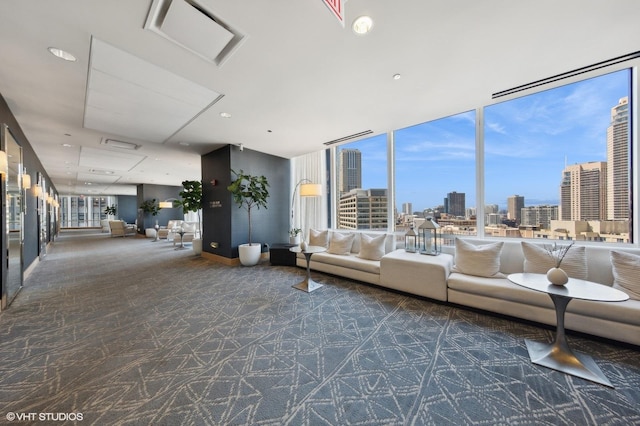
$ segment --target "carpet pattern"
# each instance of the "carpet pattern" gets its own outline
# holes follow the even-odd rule
[[[329,275],[312,273],[325,286],[310,294],[291,288],[306,275],[303,269],[262,264],[252,268],[224,266],[192,255],[191,250],[175,251],[171,243],[140,238],[110,238],[104,234],[64,232],[32,273],[12,305],[0,315],[0,423],[7,413],[83,413],[82,424],[101,425],[474,425],[640,424],[640,353],[636,348],[570,335],[572,349],[590,354],[615,387],[615,390],[530,363],[524,338],[551,341],[553,333],[547,329],[400,294]]]

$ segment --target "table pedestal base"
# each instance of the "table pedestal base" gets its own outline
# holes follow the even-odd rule
[[[292,286],[294,288],[307,292],[311,292],[323,286],[324,285],[317,282],[316,282],[310,278],[308,278],[303,281],[299,283]]]
[[[591,357],[585,354],[579,353],[575,353],[568,348],[557,342],[553,343],[543,343],[525,339],[526,344],[530,358],[533,363],[572,375],[613,388],[611,384]]]

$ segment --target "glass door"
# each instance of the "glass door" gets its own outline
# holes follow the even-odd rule
[[[2,136],[1,140],[2,150],[7,153],[8,161],[8,170],[3,172],[3,195],[5,208],[5,231],[4,235],[7,252],[7,262],[6,275],[3,274],[1,309],[7,308],[22,287],[23,281],[23,261],[22,257],[23,243],[23,218],[24,210],[23,206],[22,173],[23,169],[21,148],[10,132],[7,126],[3,125],[1,130]]]

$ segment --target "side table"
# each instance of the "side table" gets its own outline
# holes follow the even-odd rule
[[[600,284],[578,279],[570,278],[567,284],[563,286],[552,285],[544,274],[524,273],[516,273],[508,276],[509,281],[532,290],[547,293],[553,301],[556,313],[556,336],[553,343],[544,343],[525,339],[531,362],[607,386],[614,387],[589,355],[572,351],[568,344],[565,333],[564,319],[567,305],[573,298],[585,300],[609,302],[620,302],[630,298],[627,294],[619,290]]]
[[[296,254],[289,249],[297,245],[285,243],[280,243],[271,245],[269,250],[270,256],[270,261],[271,265],[288,266],[296,266]]]
[[[317,253],[325,252],[327,248],[319,246],[307,246],[305,250],[302,250],[298,245],[289,249],[292,253],[302,253],[305,257],[307,266],[306,271],[307,271],[307,275],[306,279],[299,283],[293,286],[293,287],[306,292],[311,292],[323,286],[323,284],[318,283],[312,280],[310,272],[310,261],[312,254]]]

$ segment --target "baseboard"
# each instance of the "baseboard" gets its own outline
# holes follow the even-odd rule
[[[239,258],[229,258],[222,256],[202,251],[201,257],[229,266],[237,266],[241,265]],[[261,254],[261,261],[265,260],[269,258],[269,252],[265,252]]]

